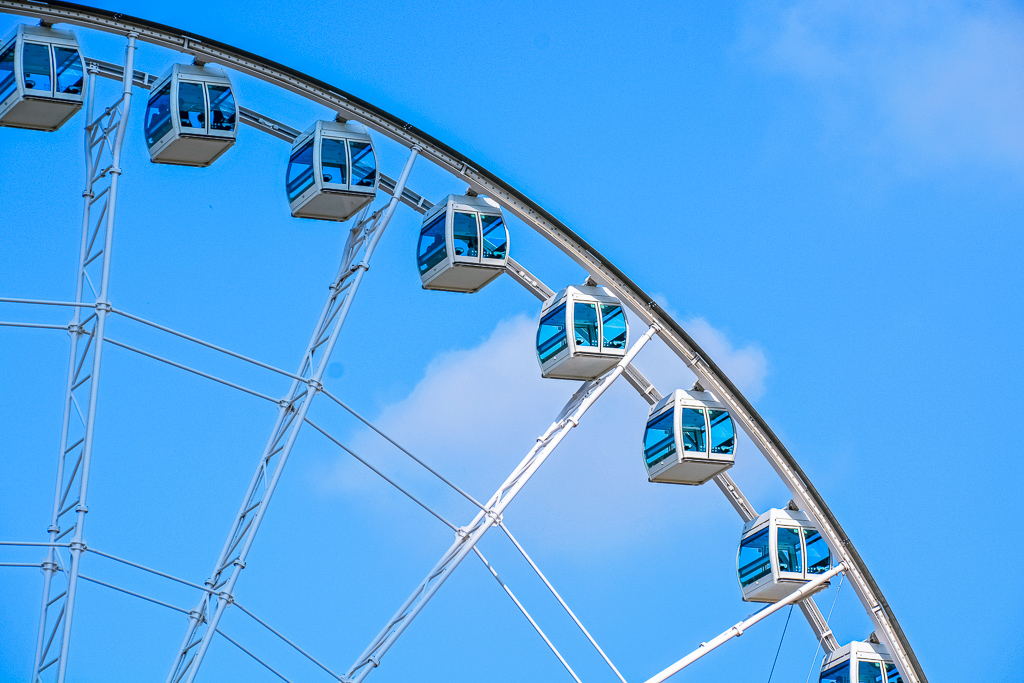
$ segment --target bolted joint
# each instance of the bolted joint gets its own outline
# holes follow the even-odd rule
[[[47,531],[50,533],[55,533],[55,534],[60,532],[60,527],[57,525],[52,525],[48,527]]]
[[[111,313],[113,310],[112,305],[106,301],[96,302],[95,308],[98,312]]]
[[[316,393],[322,392],[324,388],[321,382],[313,378],[311,378],[305,381],[310,389],[312,389]]]
[[[83,513],[87,513],[89,512],[88,507],[84,504],[80,504],[75,508],[76,512]]]
[[[496,526],[500,526],[503,520],[502,515],[490,508],[485,511],[485,516],[491,521],[492,525]]]
[[[73,552],[77,551],[78,552],[83,552],[87,549],[85,542],[76,541],[72,541],[69,546],[70,550]]]
[[[44,561],[41,565],[41,569],[45,572],[56,572],[59,568],[57,564],[53,562]]]
[[[367,657],[367,661],[372,664],[374,668],[378,667],[380,664],[379,655],[371,655]]]
[[[204,617],[198,610],[193,610],[188,613],[189,618],[197,624],[204,623],[206,621]]]
[[[457,538],[462,539],[467,538],[469,534],[469,530],[465,527],[459,527],[455,532]]]
[[[230,604],[234,604],[234,598],[232,594],[225,591],[217,594],[218,599],[223,601],[230,605]]]
[[[237,558],[231,563],[240,569],[244,569],[246,565],[245,561],[240,558]]]

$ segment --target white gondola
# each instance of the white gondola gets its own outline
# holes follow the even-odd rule
[[[568,286],[544,302],[536,339],[536,348],[543,378],[590,380],[598,378],[617,364],[626,353],[628,341],[628,324],[621,303],[603,286]]]
[[[211,66],[175,64],[159,78],[152,90],[145,116],[145,136],[151,159],[155,163],[203,167],[209,166],[235,143],[238,125],[237,107],[231,82],[225,71]]]
[[[650,482],[696,485],[702,484],[734,465],[735,433],[731,418],[725,406],[718,402],[710,392],[695,390],[687,391],[677,390],[653,406],[649,415],[643,441],[644,461]]]
[[[423,289],[471,293],[476,292],[503,273],[509,257],[509,236],[499,205],[488,198],[477,196],[449,195],[446,200],[437,204],[425,215],[417,248],[417,261]]]
[[[789,509],[770,509],[744,526],[737,558],[737,575],[744,600],[754,602],[776,602],[792,593],[817,575],[827,572],[831,567],[830,549],[816,527],[803,511]]]
[[[318,121],[295,140],[286,173],[286,191],[293,217],[338,221],[347,221],[375,199],[378,182],[377,166],[371,138],[361,126],[344,122]]]
[[[829,654],[823,661],[819,683],[904,683],[901,676],[886,648],[881,643],[854,641]]]
[[[4,126],[44,131],[56,131],[82,107],[85,89],[83,64],[76,37],[72,32],[39,26],[19,25],[0,46],[0,125]]]

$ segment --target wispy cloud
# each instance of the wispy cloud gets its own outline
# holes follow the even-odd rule
[[[545,430],[578,383],[541,379],[534,351],[535,319],[520,316],[502,321],[480,346],[441,355],[429,365],[423,378],[404,399],[386,407],[375,420],[381,428],[482,500],[492,493]],[[648,405],[623,381],[602,397],[510,508],[508,518],[513,528],[545,529],[539,536],[552,545],[576,553],[601,552],[638,543],[676,522],[684,509],[691,521],[730,512],[716,489],[652,485],[647,482],[639,451]],[[726,337],[702,319],[688,321],[689,330],[705,347],[706,351],[755,396],[763,392],[765,371],[764,355],[752,345],[736,350]],[[643,351],[638,363],[664,393],[678,387],[689,388],[695,376],[658,341]],[[372,506],[380,489],[358,465],[342,456],[321,482],[328,492],[360,497]],[[413,467],[399,466],[389,459],[388,468],[398,479],[419,491],[430,485],[429,479]],[[442,503],[446,510],[462,509],[451,521],[464,525],[473,512],[447,496]],[[357,437],[353,444],[357,452],[380,452],[380,442],[371,437]],[[742,443],[741,458],[758,458],[749,443]]]
[[[766,67],[801,78],[818,89],[823,103],[844,133],[867,137],[878,149],[894,149],[930,163],[995,162],[1024,166],[1024,13],[1020,6],[996,2],[971,3],[913,1],[906,3],[805,0],[794,4],[758,6],[751,12],[745,44]]]

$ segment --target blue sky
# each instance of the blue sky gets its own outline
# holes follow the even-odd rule
[[[1024,662],[1016,625],[1024,600],[999,570],[1024,561],[1009,520],[1021,507],[1021,337],[1024,172],[1024,9],[1012,3],[797,3],[475,4],[183,3],[101,5],[219,39],[329,81],[417,125],[502,176],[577,231],[668,307],[748,395],[820,490],[871,568],[932,681],[1014,679]],[[613,387],[510,507],[506,521],[631,683],[645,679],[755,610],[740,600],[733,567],[741,523],[717,489],[649,485],[638,452],[646,406],[626,384]],[[110,292],[115,306],[287,369],[296,366],[340,257],[344,227],[290,218],[282,187],[288,146],[251,129],[209,170],[151,165],[143,144],[139,95],[126,147]],[[421,291],[412,256],[419,215],[400,207],[378,251],[329,369],[328,387],[478,497],[488,496],[546,427],[574,386],[540,378],[530,346],[539,304],[507,277],[470,296]],[[198,582],[207,576],[275,417],[267,404],[119,349],[108,349],[104,363],[87,539],[92,546]],[[449,544],[450,532],[309,429],[302,434],[237,591],[238,601],[334,667],[345,670]],[[82,158],[80,115],[53,135],[0,128],[0,296],[70,299],[78,247]],[[374,680],[571,680],[483,567],[468,560],[372,674]],[[0,539],[43,540],[51,502],[68,340],[61,332],[0,328]],[[72,651],[75,680],[132,681],[163,677],[186,626],[180,615],[89,585],[82,590]],[[615,680],[508,543],[494,535],[480,547],[586,681]],[[0,680],[23,680],[30,665],[40,581],[34,570],[0,568]],[[397,452],[322,401],[313,418],[460,524],[474,511],[407,466]],[[678,675],[679,680],[766,679],[783,629],[783,613]],[[278,378],[114,318],[109,335],[276,396],[288,389]],[[580,269],[520,223],[512,221],[512,254],[555,289],[584,279]],[[301,129],[330,112],[238,75],[238,101]],[[732,474],[760,511],[790,500],[752,444],[742,440]],[[223,628],[298,680],[319,680],[313,668],[235,611]],[[83,572],[190,608],[194,594],[88,555]],[[773,681],[804,681],[812,664],[815,640],[797,611],[788,627]],[[203,666],[205,680],[273,680],[269,674],[221,639]],[[665,393],[693,379],[657,342],[637,362]],[[848,586],[836,597],[833,627],[841,642],[866,637],[871,627]],[[427,162],[418,162],[409,186],[434,201],[465,186]],[[2,320],[66,322],[66,312],[0,304]],[[86,53],[120,60],[120,39],[78,31]],[[135,66],[159,74],[182,56],[144,45]],[[397,177],[405,151],[377,137],[383,171]],[[35,551],[7,550],[2,561],[36,561]],[[827,612],[836,589],[817,599]],[[4,34],[19,21],[4,15]]]

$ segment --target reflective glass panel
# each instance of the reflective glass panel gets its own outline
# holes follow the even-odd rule
[[[478,231],[476,214],[472,213],[454,212],[453,217],[453,247],[455,255],[459,256],[478,257]]]
[[[805,542],[807,555],[807,572],[813,574],[818,574],[826,572],[831,566],[829,549],[823,538],[816,529],[804,529]]]
[[[735,435],[732,422],[728,412],[719,410],[710,410],[711,438],[711,453],[730,454],[734,453],[735,439]]]
[[[14,55],[15,47],[13,44],[0,55],[0,102],[2,102],[16,90],[14,70]]]
[[[371,145],[367,142],[349,141],[351,149],[352,169],[352,186],[373,188],[376,178],[376,170],[375,159]]]
[[[777,531],[777,547],[779,566],[779,572],[785,572],[802,573],[802,568],[800,534],[798,529],[779,527]]]
[[[858,661],[858,683],[885,683],[882,671],[882,666],[880,662],[864,661]]]
[[[149,99],[145,119],[145,130],[147,145],[151,147],[166,135],[172,128],[170,101],[170,92],[171,84],[169,82]]]
[[[616,304],[601,304],[603,348],[625,349],[627,337],[626,319],[621,307]]]
[[[888,683],[903,683],[901,675],[893,664],[885,663],[884,667]]]
[[[741,540],[737,561],[738,575],[742,587],[744,587],[771,573],[769,550],[768,528]]]
[[[536,345],[539,359],[542,364],[563,350],[567,348],[568,344],[566,332],[566,309],[564,303],[557,306],[541,319],[538,329]]]
[[[573,309],[574,319],[574,339],[577,346],[588,346],[595,347],[599,346],[598,337],[597,303],[576,302]]]
[[[202,85],[197,83],[179,82],[178,89],[180,126],[183,128],[205,129],[205,103]]]
[[[819,683],[851,683],[849,660],[840,665],[829,669],[821,674]]]
[[[84,82],[84,74],[81,59],[77,50],[65,47],[53,46],[56,66],[57,93],[81,96]]]
[[[508,239],[502,216],[480,215],[482,227],[483,249],[483,258],[496,259],[504,259],[507,253]]]
[[[49,46],[25,42],[23,46],[22,65],[25,88],[39,91],[52,92],[52,76],[50,58],[50,51]]]
[[[674,410],[668,410],[648,422],[644,437],[644,451],[645,461],[648,469],[670,456],[676,453],[673,424],[674,420]]]
[[[236,108],[231,89],[227,86],[207,84],[211,115],[210,130],[215,131],[233,131],[236,123]]]
[[[689,451],[706,452],[706,436],[705,413],[704,409],[683,408],[681,424],[683,451]]]
[[[293,201],[314,183],[313,172],[313,141],[309,140],[291,155],[286,174],[286,189],[289,201]]]
[[[427,272],[447,257],[445,241],[445,233],[444,228],[446,212],[442,211],[437,217],[426,226],[422,228],[417,251],[417,257],[420,275]]]
[[[321,144],[321,162],[323,182],[338,185],[347,185],[347,161],[345,140],[334,140],[322,137]]]

